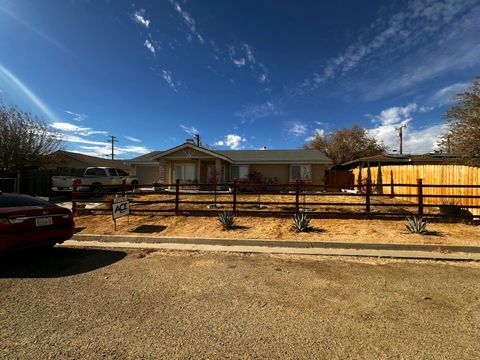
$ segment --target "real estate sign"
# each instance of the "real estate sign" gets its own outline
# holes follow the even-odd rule
[[[113,220],[115,220],[119,218],[124,216],[129,215],[129,202],[126,196],[121,196],[123,197],[118,197],[113,199],[112,210],[112,214]]]

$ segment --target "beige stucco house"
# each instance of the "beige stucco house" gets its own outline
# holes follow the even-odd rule
[[[132,173],[139,177],[141,184],[151,184],[158,181],[171,184],[179,179],[181,183],[196,184],[205,184],[214,182],[225,183],[235,180],[247,180],[249,175],[253,173],[261,174],[264,180],[285,184],[292,182],[298,179],[320,185],[324,183],[325,170],[333,163],[322,152],[315,150],[214,150],[195,145],[191,140],[183,144],[165,151],[155,151],[128,161],[132,167]]]

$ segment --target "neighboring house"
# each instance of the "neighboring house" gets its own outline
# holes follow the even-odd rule
[[[325,170],[333,163],[322,152],[315,150],[213,150],[198,146],[190,140],[183,144],[165,151],[155,151],[127,161],[131,164],[134,173],[140,180],[141,184],[151,184],[157,181],[173,184],[178,178],[181,183],[199,183],[203,184],[215,182],[220,183],[230,182],[234,179],[241,180],[247,180],[250,174],[260,174],[264,180],[285,184],[298,179],[320,185],[324,183]]]
[[[88,167],[108,167],[119,168],[126,171],[130,171],[130,165],[125,162],[125,160],[114,160],[92,156],[61,150],[54,153],[55,157],[53,162],[46,168],[51,169],[74,169],[83,170]]]

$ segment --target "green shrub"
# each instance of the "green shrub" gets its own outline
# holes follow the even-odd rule
[[[296,232],[306,232],[311,230],[310,221],[306,214],[302,213],[298,213],[293,216],[293,230]]]
[[[235,217],[234,213],[223,211],[218,214],[218,220],[221,224],[223,228],[223,230],[231,230],[234,226],[235,221]]]
[[[412,233],[419,234],[426,234],[427,232],[427,228],[426,230],[427,225],[427,221],[420,217],[413,216],[412,218],[407,218],[406,221],[407,221],[406,226],[408,230]]]

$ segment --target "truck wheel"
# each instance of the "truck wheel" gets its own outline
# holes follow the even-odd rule
[[[91,191],[93,192],[93,196],[96,197],[100,197],[102,195],[103,189],[102,185],[97,183],[98,184],[93,184],[91,187]]]
[[[135,180],[131,182],[131,189],[134,193],[136,189],[135,187],[139,184],[138,181]]]

